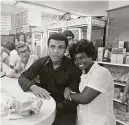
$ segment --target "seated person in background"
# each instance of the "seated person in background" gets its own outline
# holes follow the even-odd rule
[[[16,50],[14,43],[7,41],[5,44],[5,50],[9,55],[9,64],[10,68],[14,69],[13,68],[16,66],[17,62],[21,59],[20,58]]]
[[[31,55],[30,52],[28,45],[24,43],[20,43],[17,45],[17,49],[19,56],[22,58],[17,62],[16,66],[12,69],[12,71],[6,76],[14,78],[18,78],[21,73],[29,68],[32,64],[33,63],[39,58],[35,55]]]
[[[68,40],[66,36],[64,34],[60,33],[54,33],[49,36],[48,42],[48,46],[49,56],[44,57],[39,59],[32,64],[26,71],[22,73],[18,80],[19,83],[21,87],[24,91],[31,91],[38,97],[40,97],[44,99],[50,99],[50,93],[55,100],[57,105],[56,110],[57,108],[56,118],[54,123],[55,125],[62,124],[63,123],[57,123],[57,119],[59,119],[59,117],[67,116],[66,120],[64,120],[64,121],[68,122],[67,118],[68,118],[70,114],[75,113],[76,115],[76,104],[69,101],[65,100],[64,95],[67,96],[69,95],[71,90],[73,91],[77,91],[78,89],[78,85],[80,78],[81,71],[72,63],[71,59],[68,58],[64,56],[64,54],[68,45]],[[39,75],[40,83],[36,85],[32,80],[37,76],[38,75]]]
[[[2,46],[1,45],[1,49],[0,53],[1,57],[1,61],[7,65],[9,65],[9,56],[7,52],[5,52],[5,48]]]
[[[70,100],[79,104],[77,107],[77,118],[76,125],[116,125],[116,122],[113,110],[113,103],[114,87],[114,83],[113,78],[109,70],[101,66],[95,62],[94,64],[93,60],[93,56],[94,56],[96,51],[94,45],[93,47],[93,43],[88,41],[88,40],[83,39],[78,42],[73,44],[69,49],[69,52],[72,60],[73,60],[77,67],[81,69],[83,73],[82,73],[81,77],[81,81],[79,85],[79,89],[80,93],[71,93],[68,97],[67,95],[66,99]]]
[[[65,53],[65,56],[69,57],[69,53],[68,49],[70,45],[74,42],[74,33],[73,35],[72,31],[68,30],[66,30],[62,33],[67,37],[68,41],[68,46]]]

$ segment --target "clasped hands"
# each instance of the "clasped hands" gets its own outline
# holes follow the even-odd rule
[[[72,101],[71,97],[71,93],[72,94],[77,92],[73,92],[69,87],[66,87],[64,91],[64,95],[65,99],[68,99],[66,100]]]
[[[30,89],[36,97],[41,97],[43,99],[50,99],[50,93],[46,90],[36,85],[32,85],[30,88]],[[71,89],[68,87],[66,87],[64,91],[64,95],[65,99],[72,101],[71,100],[70,94],[73,93]]]

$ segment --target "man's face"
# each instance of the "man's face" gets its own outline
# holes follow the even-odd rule
[[[66,48],[65,41],[55,40],[51,39],[48,46],[49,55],[53,63],[54,62],[60,62],[62,59],[66,50]]]
[[[21,59],[23,62],[27,60],[28,60],[29,56],[30,56],[30,52],[28,48],[25,46],[21,48],[18,48],[18,53],[21,58]]]
[[[67,36],[68,41],[68,45],[71,45],[73,42],[73,38],[71,36]]]

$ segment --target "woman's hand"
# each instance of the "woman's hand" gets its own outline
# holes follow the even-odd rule
[[[66,87],[64,91],[64,95],[65,99],[70,100],[70,95],[72,90],[68,87]]]

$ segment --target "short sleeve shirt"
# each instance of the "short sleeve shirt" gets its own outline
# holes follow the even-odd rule
[[[9,61],[9,65],[11,65],[15,67],[17,63],[20,59],[20,58],[16,50],[12,50],[10,53]]]
[[[30,55],[30,56],[26,65],[20,60],[18,62],[14,68],[14,70],[15,70],[19,73],[21,73],[29,68],[32,64],[33,63],[39,58],[35,55]]]
[[[110,72],[105,68],[100,66],[96,63],[94,63],[90,70],[87,74],[82,74],[81,79],[81,83],[80,81],[79,88],[80,92],[82,92],[85,87],[89,87],[98,91],[101,92],[93,101],[88,104],[83,105],[81,104],[78,105],[77,110],[77,125],[115,125],[115,118],[113,110],[113,102],[114,88],[114,84],[113,79]]]

